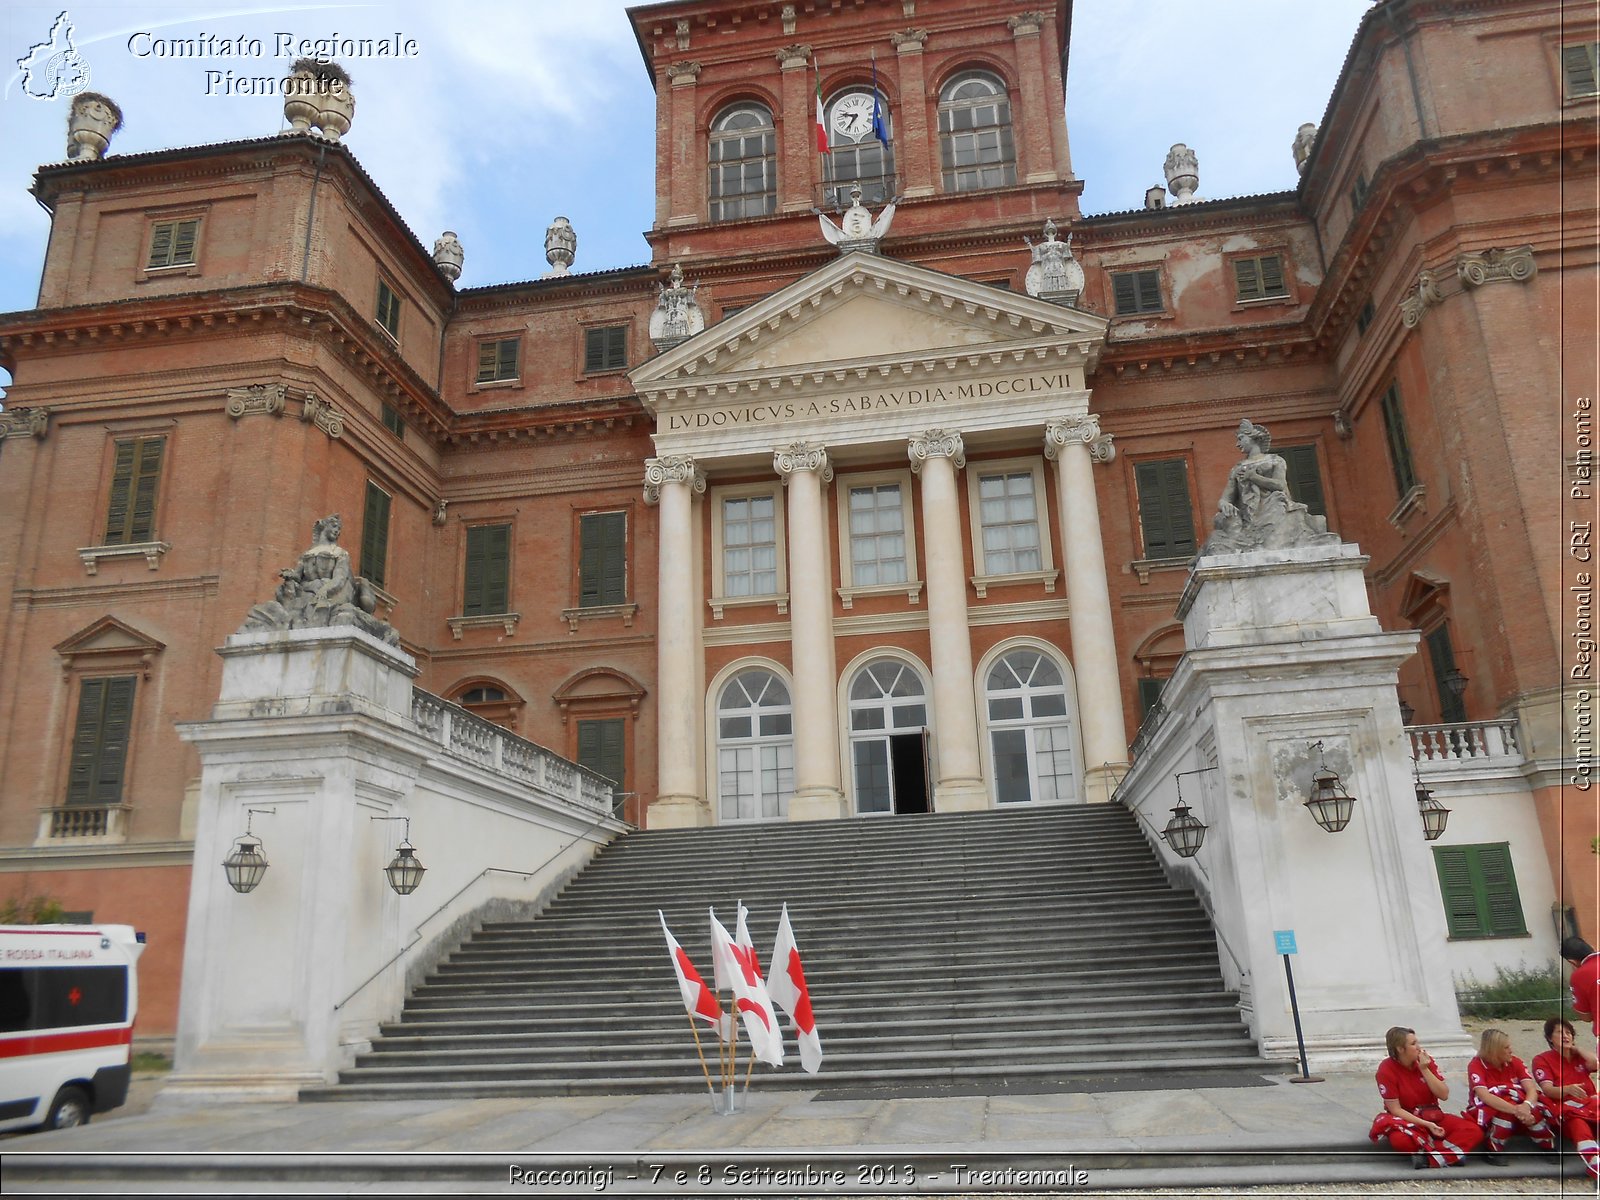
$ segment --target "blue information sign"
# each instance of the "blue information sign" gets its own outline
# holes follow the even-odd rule
[[[1295,934],[1293,930],[1275,930],[1274,935],[1276,947],[1276,953],[1280,955],[1293,955],[1297,953]]]

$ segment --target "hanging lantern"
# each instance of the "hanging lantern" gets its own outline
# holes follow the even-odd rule
[[[1172,816],[1161,835],[1178,856],[1184,858],[1193,858],[1202,846],[1208,827],[1192,815],[1189,807],[1181,801],[1181,792],[1179,802],[1172,810]]]
[[[408,840],[403,840],[396,851],[395,857],[384,869],[390,885],[398,895],[409,895],[416,890],[426,869],[415,855],[415,850]]]
[[[233,851],[222,862],[228,883],[237,892],[243,894],[251,892],[258,886],[270,865],[263,855],[261,841],[250,833],[254,813],[275,813],[275,809],[247,809],[247,832],[234,840]]]
[[[1449,815],[1452,811],[1433,798],[1432,792],[1419,785],[1417,789],[1417,799],[1424,830],[1425,840],[1436,841],[1445,831]]]
[[[1331,833],[1341,832],[1349,823],[1356,800],[1344,790],[1336,773],[1327,768],[1322,741],[1311,744],[1318,749],[1322,759],[1319,769],[1313,772],[1311,794],[1305,806],[1319,826]]]

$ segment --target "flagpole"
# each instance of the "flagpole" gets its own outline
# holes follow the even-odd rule
[[[716,1097],[715,1087],[709,1074],[709,1069],[704,1056],[703,1049],[694,1017],[686,1009],[686,1016],[689,1022],[696,1046],[697,1052],[708,1087],[708,1091],[712,1096],[714,1102]]]

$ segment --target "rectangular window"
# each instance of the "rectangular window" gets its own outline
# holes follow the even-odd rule
[[[1041,571],[1043,567],[1033,471],[1024,471],[979,477],[979,492],[984,574],[989,576]]]
[[[136,681],[134,676],[87,678],[82,681],[71,755],[66,800],[68,804],[107,805],[121,803]]]
[[[385,586],[388,533],[391,497],[370,481],[366,485],[359,574],[380,589]]]
[[[1441,624],[1425,635],[1436,692],[1439,700],[1441,721],[1445,723],[1461,722],[1467,720],[1463,699],[1452,685],[1460,680],[1447,622]]]
[[[406,427],[403,416],[396,407],[386,402],[381,402],[381,419],[384,427],[398,438],[403,441]]]
[[[1116,315],[1124,315],[1162,311],[1164,307],[1160,287],[1160,269],[1151,269],[1111,273]]]
[[[1142,722],[1158,702],[1166,682],[1164,678],[1141,677],[1137,681],[1137,692]]]
[[[1375,319],[1376,314],[1373,300],[1369,297],[1363,305],[1357,316],[1356,321],[1359,335],[1364,335]]]
[[[511,526],[507,524],[468,527],[467,532],[463,615],[470,616],[506,613],[509,608],[509,559]]]
[[[164,449],[165,438],[160,435],[116,440],[112,482],[103,545],[118,545],[145,543],[154,540],[154,510]]]
[[[626,584],[626,512],[613,512],[585,514],[580,517],[579,592],[579,607],[592,607],[621,604],[625,602]]]
[[[1292,500],[1306,505],[1311,514],[1326,516],[1326,508],[1315,445],[1274,447],[1273,452],[1284,458],[1287,468],[1287,480]]]
[[[767,494],[742,497],[725,497],[722,504],[723,595],[729,597],[772,595],[778,592],[778,557],[775,495]]]
[[[623,718],[579,720],[577,724],[577,760],[580,765],[612,781],[614,802],[620,803],[625,786],[625,744],[626,722]]]
[[[1232,260],[1235,275],[1238,302],[1280,297],[1286,297],[1288,293],[1281,256],[1275,254],[1256,257],[1238,258]]]
[[[1197,550],[1191,502],[1187,482],[1187,463],[1182,458],[1138,463],[1135,469],[1137,495],[1145,559],[1190,558]]]
[[[626,326],[614,326],[601,328],[592,328],[585,330],[584,373],[592,373],[621,369],[626,366]]]
[[[857,587],[906,582],[908,578],[906,530],[901,487],[896,483],[890,483],[849,488],[849,527],[851,562],[850,584]]]
[[[1600,42],[1562,46],[1561,54],[1566,98],[1572,98],[1593,95],[1600,91],[1600,64],[1596,64],[1600,56]]]
[[[1453,939],[1512,937],[1526,935],[1527,931],[1510,855],[1508,843],[1455,846],[1435,846],[1433,850],[1447,919],[1448,936]]]
[[[147,258],[146,269],[153,270],[194,264],[199,224],[199,218],[156,222],[153,226],[149,253]]]
[[[481,383],[514,380],[518,378],[519,362],[519,341],[516,337],[478,343],[478,357],[475,381]]]
[[[1398,385],[1393,383],[1380,400],[1388,447],[1398,495],[1403,499],[1418,483],[1412,460]]]
[[[377,322],[391,337],[397,340],[400,324],[400,299],[385,280],[380,279],[378,285],[376,315]]]

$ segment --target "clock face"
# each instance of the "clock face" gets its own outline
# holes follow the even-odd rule
[[[837,134],[858,142],[872,134],[873,95],[865,92],[854,92],[842,96],[834,102],[831,117],[832,128]]]

